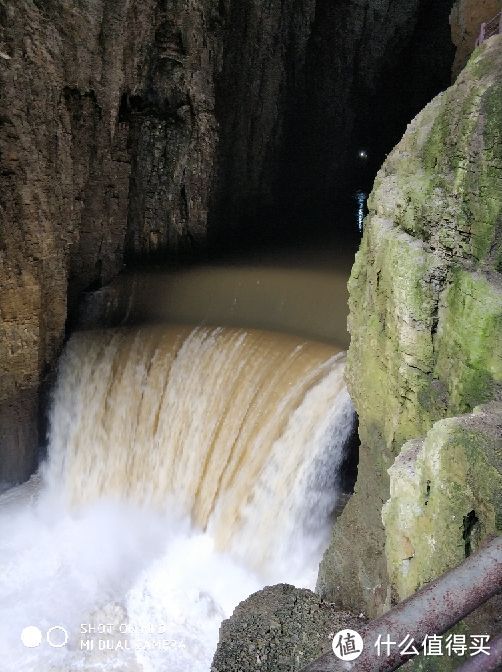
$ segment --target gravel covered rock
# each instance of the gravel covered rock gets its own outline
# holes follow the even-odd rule
[[[311,591],[284,584],[263,588],[238,605],[231,617],[224,621],[220,629],[220,639],[210,672],[249,672],[259,670],[263,672],[292,672],[298,670],[322,654],[330,650],[334,633],[347,627],[357,629],[364,621],[349,613],[340,611],[332,604],[323,601]]]

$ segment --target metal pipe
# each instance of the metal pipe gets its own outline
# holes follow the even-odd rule
[[[365,644],[362,654],[356,660],[349,662],[340,661],[333,653],[326,654],[304,668],[302,672],[343,672],[353,670],[359,672],[385,672],[393,670],[410,660],[409,656],[402,656],[399,646],[407,636],[413,638],[416,646],[419,650],[426,635],[441,634],[445,632],[492,597],[502,591],[502,536],[498,536],[490,541],[458,566],[426,585],[416,593],[379,618],[367,624],[360,632]],[[389,656],[379,657],[375,645],[380,635],[385,638],[389,635],[391,641],[396,643]]]
[[[494,17],[494,18],[487,22],[482,23],[480,29],[480,33],[476,41],[476,47],[477,47],[484,43],[488,39],[493,36],[498,34],[502,34],[502,11]]]
[[[490,654],[489,656],[482,654],[472,657],[465,662],[456,672],[495,672],[502,669],[502,632],[494,639],[490,641]]]
[[[478,37],[479,45],[481,45],[484,41],[485,37],[486,23],[482,23],[481,26],[479,38]]]

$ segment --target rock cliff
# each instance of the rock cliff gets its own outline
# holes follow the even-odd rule
[[[500,404],[472,412],[477,405],[502,398],[502,37],[494,37],[476,52],[452,88],[439,96],[418,115],[377,176],[363,238],[350,279],[350,344],[347,380],[360,420],[361,449],[357,489],[337,522],[331,544],[321,566],[318,587],[321,595],[344,607],[376,615],[470,553],[487,534],[501,532],[501,446],[496,437],[500,427]]]
[[[496,534],[502,530],[502,403],[493,403],[478,407],[470,414],[438,421],[423,439],[411,440],[405,444],[390,470],[390,497],[383,509],[383,519],[386,531],[386,553],[392,582],[400,599],[406,598],[422,585],[461,562],[476,548],[485,537]]]
[[[376,163],[400,135],[403,125],[448,80],[452,54],[447,21],[451,0],[414,0],[405,4],[382,0],[291,0],[269,4],[256,0],[87,0],[77,3],[60,0],[0,0],[0,481],[24,479],[35,467],[39,428],[40,392],[47,388],[66,331],[70,330],[81,291],[99,287],[120,271],[125,261],[142,261],[195,252],[205,247],[210,229],[215,240],[249,240],[281,221],[286,236],[294,209],[326,211],[347,178],[360,179],[351,163],[363,130],[371,121],[377,143],[371,156]]]
[[[454,4],[450,18],[452,33],[452,39],[457,49],[453,69],[453,77],[456,78],[460,72],[465,66],[476,45],[476,42],[480,33],[480,27],[482,23],[490,21],[496,14],[502,10],[502,4],[501,0],[457,0]]]
[[[17,480],[26,477],[34,467],[40,385],[51,371],[63,339],[68,311],[73,309],[82,289],[103,284],[121,269],[125,255],[150,254],[167,247],[175,251],[205,238],[209,181],[212,177],[215,137],[213,69],[220,53],[215,45],[220,22],[211,3],[174,3],[95,0],[77,4],[55,0],[10,2],[0,2],[0,213],[0,480]]]

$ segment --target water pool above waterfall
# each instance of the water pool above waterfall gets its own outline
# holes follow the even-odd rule
[[[253,330],[161,326],[75,333],[61,359],[53,403],[48,458],[36,480],[3,494],[0,503],[0,594],[6,597],[0,606],[0,634],[5,642],[4,671],[49,672],[77,669],[185,672],[208,672],[222,619],[228,617],[238,602],[267,583],[285,581],[312,588],[321,554],[326,546],[337,497],[338,473],[346,442],[353,426],[353,409],[343,382],[345,355],[332,346],[295,337]],[[34,626],[50,638],[33,648],[23,646],[19,636],[25,626]]]

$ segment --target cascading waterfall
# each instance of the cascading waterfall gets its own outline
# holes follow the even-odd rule
[[[71,669],[165,670],[175,672],[208,672],[222,618],[229,616],[238,601],[265,584],[282,580],[311,588],[328,535],[337,494],[337,477],[344,446],[353,424],[353,410],[342,379],[346,356],[332,347],[289,336],[251,330],[162,326],[74,334],[62,357],[54,398],[48,458],[37,481],[7,493],[0,498],[0,594],[9,596],[9,605],[0,603],[0,633],[6,642],[7,671],[48,672]],[[119,637],[121,624],[143,635],[150,624],[162,625],[163,645],[98,648],[91,646],[81,624],[112,623],[110,638]],[[42,630],[61,624],[69,634],[66,646],[23,647],[18,636],[23,627],[34,624]]]

